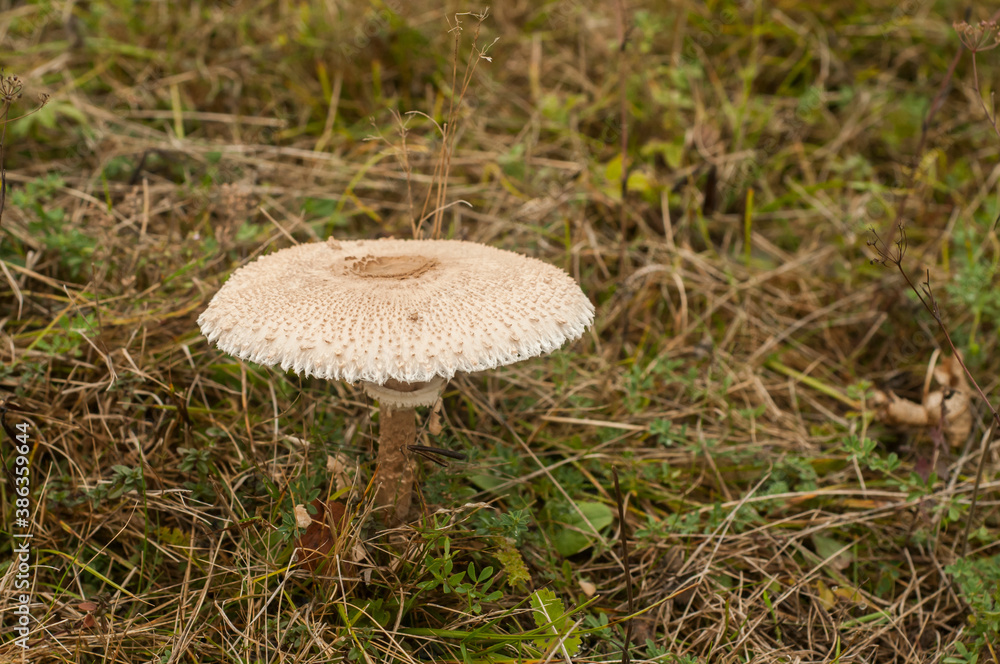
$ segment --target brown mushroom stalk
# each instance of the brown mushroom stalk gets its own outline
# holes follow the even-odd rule
[[[380,411],[379,424],[378,473],[377,478],[376,505],[390,508],[389,522],[400,523],[406,520],[410,512],[416,472],[415,459],[409,448],[416,440],[416,428],[415,407],[434,404],[445,384],[444,379],[436,379],[425,383],[408,384],[390,379],[382,386],[364,382],[363,387],[368,395],[379,401]]]
[[[324,242],[299,245],[264,256],[236,271],[215,296],[198,321],[203,333],[222,350],[244,360],[325,379],[358,382],[381,409],[376,504],[390,510],[391,521],[405,520],[411,503],[415,465],[408,446],[415,442],[415,407],[435,405],[447,381],[459,372],[478,372],[545,354],[582,335],[594,320],[594,307],[567,272],[535,259],[476,243],[452,240],[364,240],[339,242],[331,238]]]
[[[403,521],[407,517],[412,499],[413,482],[415,475],[415,462],[408,446],[412,444],[416,436],[415,411],[411,408],[396,409],[391,407],[383,407],[380,414],[379,427],[378,474],[379,484],[376,494],[376,505],[392,507],[394,521]]]

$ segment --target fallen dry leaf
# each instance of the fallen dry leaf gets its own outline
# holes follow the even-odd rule
[[[956,356],[950,356],[943,359],[934,369],[934,377],[941,386],[961,391],[968,392],[968,384],[966,376],[961,364]]]
[[[296,524],[299,528],[308,528],[312,521],[311,517],[307,508],[303,505],[299,504],[294,507],[294,512]]]
[[[328,455],[326,467],[328,472],[334,480],[335,487],[338,492],[349,486],[351,482],[347,472],[348,467],[351,462],[345,455],[338,453],[335,455]]]
[[[972,416],[968,391],[961,391],[957,389],[950,389],[946,391],[936,391],[929,394],[925,400],[924,405],[928,412],[928,421],[935,426],[944,420],[943,432],[948,443],[953,447],[960,446],[968,437],[972,429]]]
[[[432,410],[428,423],[428,430],[430,434],[436,436],[440,434],[442,430],[441,411],[443,402],[439,397]]]

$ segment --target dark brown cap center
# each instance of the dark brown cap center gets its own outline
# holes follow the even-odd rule
[[[406,279],[418,277],[435,267],[439,262],[436,258],[429,258],[418,255],[410,255],[379,257],[369,255],[355,260],[347,266],[347,271],[360,277],[386,279]]]

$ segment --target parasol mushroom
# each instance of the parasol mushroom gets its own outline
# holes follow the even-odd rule
[[[457,373],[490,369],[550,352],[579,336],[593,322],[594,307],[569,274],[539,260],[480,244],[454,240],[364,240],[339,242],[331,238],[324,242],[298,245],[261,258],[234,272],[198,319],[202,332],[223,351],[244,360],[331,380],[360,381],[365,392],[380,403],[377,505],[392,508],[396,522],[404,520],[409,512],[415,466],[408,446],[415,442],[415,407],[434,405],[446,384]]]

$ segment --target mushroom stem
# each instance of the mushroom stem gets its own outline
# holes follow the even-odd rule
[[[433,405],[437,400],[447,381],[436,375],[432,380],[425,382],[407,383],[390,378],[381,385],[363,382],[363,388],[370,397],[378,400],[381,412],[378,462],[378,476],[379,484],[376,494],[376,506],[391,508],[389,521],[398,525],[406,520],[411,506],[413,485],[416,472],[416,464],[409,447],[416,442],[415,407]]]
[[[379,483],[376,495],[376,505],[380,507],[391,507],[389,520],[395,523],[402,523],[407,519],[411,504],[415,469],[414,459],[409,447],[415,442],[416,436],[415,412],[413,408],[395,408],[382,404],[379,425],[378,477]]]

